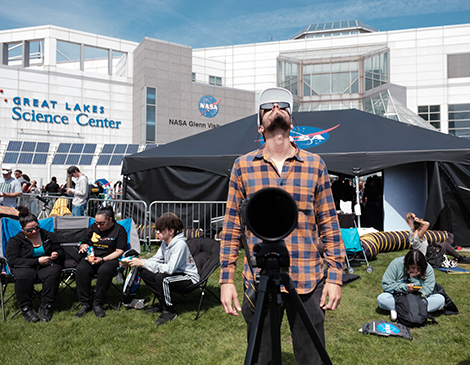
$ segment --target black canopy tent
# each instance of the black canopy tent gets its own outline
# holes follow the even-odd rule
[[[461,224],[467,228],[470,216],[466,208],[470,202],[470,171],[470,141],[460,138],[381,117],[353,109],[349,110],[294,113],[294,125],[318,128],[320,132],[300,137],[312,143],[306,150],[320,155],[325,161],[330,172],[352,176],[363,176],[395,166],[419,162],[428,163],[430,189],[425,218],[431,222],[431,226],[439,224],[445,229],[455,233],[455,226]],[[224,201],[226,198],[231,167],[237,157],[257,148],[262,144],[257,129],[256,114],[227,125],[136,154],[124,157],[122,172],[124,176],[124,198],[150,201]],[[470,234],[470,226],[464,234]]]

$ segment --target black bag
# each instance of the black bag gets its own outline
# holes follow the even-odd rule
[[[408,327],[417,327],[426,326],[428,323],[428,319],[431,319],[433,323],[437,323],[432,315],[429,314],[427,310],[428,301],[421,293],[399,292],[395,292],[394,295],[397,317],[397,322]]]
[[[445,249],[441,246],[437,244],[432,244],[427,246],[426,259],[429,264],[434,268],[440,268],[444,260]]]

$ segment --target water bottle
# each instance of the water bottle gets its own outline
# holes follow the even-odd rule
[[[93,260],[94,262],[95,256],[94,250],[93,246],[89,246],[87,249],[87,255],[88,261],[92,262]]]

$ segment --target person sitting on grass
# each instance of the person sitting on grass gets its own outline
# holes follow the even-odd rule
[[[430,223],[424,220],[425,219],[417,218],[415,214],[410,212],[405,217],[406,221],[410,228],[409,241],[411,244],[413,249],[417,249],[425,255],[427,251],[428,243],[424,235],[429,227]],[[460,254],[457,251],[449,242],[448,241],[435,243],[444,248],[445,254],[449,254],[453,256],[458,263],[463,264],[470,264],[470,258]]]
[[[148,287],[155,295],[159,302],[157,305],[147,310],[146,313],[154,313],[161,312],[161,314],[155,323],[161,325],[176,318],[177,314],[171,295],[172,290],[178,292],[195,283],[200,279],[195,262],[187,245],[183,230],[184,226],[180,218],[167,212],[156,221],[156,227],[158,239],[162,241],[161,245],[156,254],[151,259],[145,259],[133,258],[128,264],[133,267],[142,267],[140,275]]]
[[[27,322],[36,322],[40,320],[43,322],[50,322],[53,312],[52,305],[57,295],[59,287],[62,268],[58,263],[63,256],[63,251],[56,239],[54,234],[44,229],[40,228],[37,217],[30,213],[29,209],[24,205],[19,208],[19,220],[22,231],[9,239],[6,249],[6,256],[15,279],[15,295],[24,317]],[[41,303],[38,316],[32,306],[34,294],[34,285],[36,281],[42,282]]]
[[[445,299],[443,295],[439,294],[432,294],[435,284],[435,277],[433,268],[428,264],[424,255],[419,250],[411,249],[404,257],[402,256],[395,259],[390,263],[385,272],[382,279],[382,287],[384,291],[377,298],[378,307],[390,311],[390,315],[391,321],[397,321],[397,314],[395,306],[394,292],[421,292],[427,299],[428,303],[427,312],[434,312],[444,307]]]

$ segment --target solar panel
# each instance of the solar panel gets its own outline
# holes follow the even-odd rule
[[[80,158],[80,155],[76,154],[69,154],[67,158],[66,164],[69,165],[77,165]]]
[[[34,154],[32,153],[21,153],[18,160],[18,163],[23,164],[31,164],[33,157]]]
[[[97,164],[98,165],[108,165],[111,157],[112,156],[108,154],[104,155],[102,153],[99,158]]]
[[[84,145],[83,143],[77,144],[78,143],[74,143],[71,148],[70,151],[70,153],[78,153],[78,154],[82,153],[82,152]]]
[[[7,148],[7,151],[20,151],[21,149],[22,142],[20,141],[10,141]]]
[[[145,150],[146,150],[157,147],[159,145],[155,144],[147,144],[145,148]]]
[[[11,164],[15,164],[17,161],[19,154],[18,152],[6,152],[3,160],[4,165],[6,163]]]
[[[123,162],[122,161],[124,155],[113,155],[110,162],[109,161],[109,165],[119,165]]]
[[[138,152],[139,145],[137,144],[129,144],[127,148],[126,154],[133,154]]]
[[[83,153],[87,153],[94,154],[96,149],[96,144],[85,144],[85,146],[83,150]]]
[[[21,151],[28,152],[34,152],[36,147],[36,142],[23,142],[23,143]]]
[[[38,142],[36,148],[36,152],[43,152],[47,153],[49,150],[50,143],[40,142]]]
[[[59,164],[64,164],[67,156],[66,154],[56,154],[54,157],[52,164],[56,164],[61,165]]]
[[[117,144],[115,148],[114,153],[124,154],[127,148],[127,144]]]
[[[45,165],[47,161],[47,157],[48,155],[44,153],[36,153],[34,156],[34,158],[32,164],[43,165]]]
[[[69,143],[60,143],[57,150],[57,153],[68,153],[71,146],[71,144]]]
[[[101,153],[105,154],[109,154],[113,153],[113,152],[115,145],[116,144],[105,144],[102,149]]]
[[[90,165],[92,164],[93,156],[94,155],[82,155],[80,159],[79,165]]]

